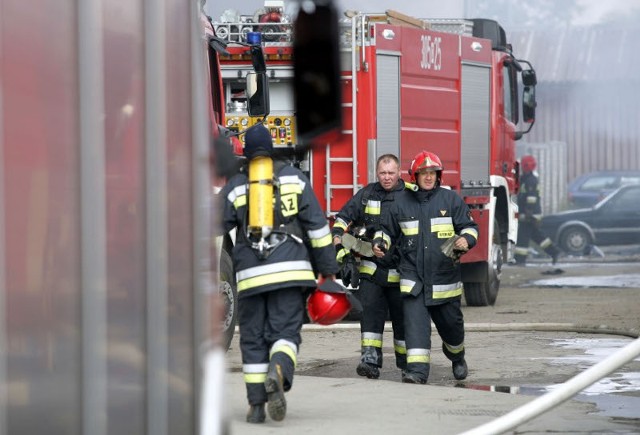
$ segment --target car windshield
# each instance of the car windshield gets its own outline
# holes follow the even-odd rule
[[[617,212],[629,212],[638,210],[638,205],[640,202],[640,189],[634,188],[630,189],[626,189],[621,191],[616,195],[612,195],[609,201],[609,206],[613,210]]]
[[[594,208],[599,208],[607,204],[607,207],[614,209],[619,212],[630,211],[636,211],[640,202],[640,189],[636,188],[632,188],[630,189],[622,189],[621,191],[617,190],[613,192],[594,205]]]

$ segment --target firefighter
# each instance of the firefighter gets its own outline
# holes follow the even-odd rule
[[[385,216],[394,202],[394,195],[405,188],[405,183],[400,178],[400,162],[394,154],[384,154],[377,159],[376,171],[378,182],[371,183],[356,193],[337,214],[332,230],[333,242],[336,247],[338,262],[342,264],[341,273],[344,281],[345,270],[349,274],[349,266],[353,264],[354,248],[348,249],[342,240],[352,233],[359,241],[357,247],[368,243],[367,252],[360,252],[360,260],[358,271],[360,280],[356,279],[355,286],[359,280],[359,294],[363,309],[361,320],[361,358],[356,370],[357,374],[372,379],[379,378],[383,360],[382,349],[384,327],[388,309],[393,327],[394,349],[397,367],[404,371],[406,364],[406,348],[404,340],[403,310],[399,287],[399,275],[396,268],[397,255],[393,249],[381,258],[373,256],[371,241],[379,227],[381,218]]]
[[[233,249],[233,261],[237,278],[240,345],[249,409],[246,419],[250,423],[261,423],[265,421],[265,402],[270,418],[275,421],[284,420],[286,413],[285,394],[292,386],[305,310],[304,291],[317,285],[312,259],[321,280],[333,280],[338,269],[328,223],[312,190],[308,179],[297,169],[283,162],[270,159],[273,148],[271,135],[261,123],[248,130],[245,136],[244,154],[248,162],[248,168],[233,176],[220,193],[224,203],[223,225],[225,233],[237,227],[236,243]]]
[[[555,246],[550,238],[543,235],[539,228],[542,215],[542,210],[540,200],[538,173],[535,171],[537,164],[535,157],[531,155],[524,155],[521,160],[521,165],[522,173],[520,177],[520,189],[518,194],[519,222],[518,235],[515,252],[515,261],[517,265],[525,265],[529,250],[529,244],[531,239],[542,248],[552,259],[552,264],[556,264],[560,250]]]
[[[441,186],[443,166],[438,156],[428,151],[424,151],[414,157],[409,173],[416,185],[397,194],[394,203],[382,224],[382,229],[376,236],[373,249],[376,256],[381,257],[384,249],[395,245],[400,253],[400,290],[403,297],[405,334],[407,353],[407,368],[401,382],[407,383],[426,384],[429,375],[431,356],[431,321],[432,319],[442,340],[442,348],[445,355],[451,362],[454,378],[460,380],[467,378],[468,371],[465,359],[463,315],[461,309],[462,284],[459,257],[475,245],[478,237],[478,226],[471,217],[470,210],[458,194]],[[452,246],[451,252],[445,253],[443,245]]]

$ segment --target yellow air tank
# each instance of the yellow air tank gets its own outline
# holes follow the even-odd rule
[[[256,156],[249,163],[249,221],[248,228],[250,233],[255,236],[265,238],[270,234],[273,228],[274,215],[273,206],[273,162],[270,157],[262,156]]]

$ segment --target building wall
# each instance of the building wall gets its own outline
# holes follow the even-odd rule
[[[537,88],[538,105],[535,124],[530,134],[525,139],[535,143],[565,142],[567,147],[567,182],[584,173],[599,170],[640,170],[640,82],[636,81],[601,83],[551,83],[540,81]]]
[[[637,36],[639,29],[637,22],[630,25],[608,24],[580,27],[567,27],[560,29],[521,29],[508,34],[518,58],[530,60],[536,71],[538,80],[536,91],[538,103],[535,126],[523,140],[541,144],[558,141],[566,143],[567,153],[566,183],[582,174],[599,170],[640,170],[640,58],[637,54]]]

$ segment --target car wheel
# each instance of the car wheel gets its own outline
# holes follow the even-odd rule
[[[237,318],[237,291],[232,260],[228,252],[221,249],[220,258],[220,285],[219,289],[224,305],[224,315],[222,327],[224,338],[223,344],[225,345],[225,350],[228,350],[234,335]]]
[[[591,236],[585,228],[578,226],[572,226],[562,231],[560,238],[560,246],[567,254],[576,256],[583,255],[588,245],[592,244]]]

